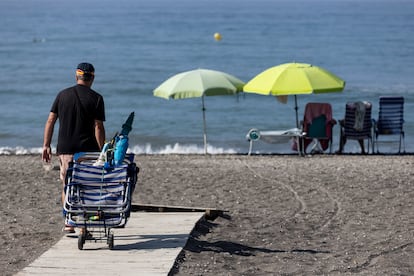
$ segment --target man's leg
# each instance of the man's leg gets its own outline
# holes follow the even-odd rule
[[[59,154],[60,168],[60,179],[62,183],[62,190],[61,195],[62,205],[62,209],[65,201],[65,189],[64,191],[67,170],[71,161],[73,161],[73,154],[61,154],[60,156]],[[69,225],[65,225],[63,231],[67,233],[73,233],[75,232],[74,227],[73,227]]]

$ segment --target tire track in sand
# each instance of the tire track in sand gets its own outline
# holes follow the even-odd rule
[[[295,189],[291,186],[287,184],[278,182],[275,184],[281,185],[292,193],[296,201],[298,202],[299,206],[295,212],[294,211],[294,216],[296,217],[305,210],[306,210],[306,204],[304,200],[300,197]],[[274,179],[271,179],[262,175],[251,167],[245,162],[241,161],[243,160],[238,159],[241,163],[255,175],[261,179],[269,181],[273,183],[275,183]]]
[[[334,198],[331,193],[319,184],[318,186],[317,184],[317,188],[327,195],[326,196],[330,199],[330,200],[333,204],[333,211],[328,211],[329,216],[325,220],[319,227],[316,227],[316,229],[322,230],[328,226],[334,219],[338,215],[341,210],[340,204],[339,201]]]
[[[339,213],[341,209],[339,201],[335,199],[333,195],[327,190],[319,184],[315,187],[326,195],[332,203],[333,206],[332,211],[328,211],[329,216],[324,220],[323,220],[319,226],[314,227],[314,230],[322,230],[332,223],[334,219]],[[294,211],[294,216],[297,217],[302,213],[303,213],[308,209],[305,201],[292,186],[283,182],[277,182],[277,184],[282,186],[288,190],[292,193],[296,201],[298,202],[299,206],[295,212]],[[261,174],[246,163],[241,160],[239,160],[243,165],[258,177],[264,180],[271,181],[269,182],[275,183],[274,179],[266,177]]]

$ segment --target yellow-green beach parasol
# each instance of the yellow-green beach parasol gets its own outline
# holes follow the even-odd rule
[[[345,86],[345,81],[332,73],[320,67],[304,63],[286,63],[265,70],[257,75],[244,86],[243,91],[247,93],[253,93],[265,95],[282,96],[295,95],[296,122],[298,128],[299,127],[297,99],[296,95],[317,93],[342,92]]]
[[[207,146],[206,123],[205,115],[204,96],[233,95],[241,91],[245,83],[234,76],[220,71],[204,69],[198,69],[179,73],[167,79],[153,91],[153,95],[159,97],[167,99],[180,99],[201,97],[202,101],[203,123],[204,145],[204,150],[207,154]]]

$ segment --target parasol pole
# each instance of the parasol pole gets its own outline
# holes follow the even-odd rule
[[[296,125],[298,129],[299,127],[298,112],[297,97],[297,95],[294,95],[295,101],[295,109],[294,107],[296,114]]]
[[[207,154],[207,143],[206,126],[205,112],[204,97],[204,93],[202,96],[202,104],[203,120],[203,127],[204,143],[204,153]]]

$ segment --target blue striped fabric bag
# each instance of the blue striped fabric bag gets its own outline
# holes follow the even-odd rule
[[[83,215],[87,214],[88,223],[95,225],[101,225],[105,219],[105,225],[115,225],[120,223],[125,216],[124,213],[129,209],[128,198],[129,189],[127,172],[128,168],[128,164],[107,169],[86,164],[78,163],[74,163],[72,171],[71,181],[68,184],[68,212],[74,214]],[[103,211],[104,217],[90,220],[91,217],[96,217],[94,214],[100,211]]]

